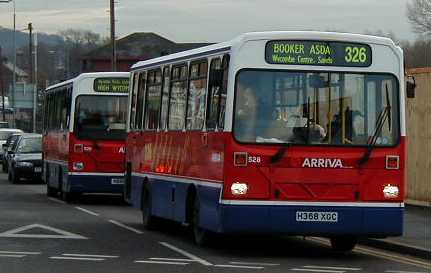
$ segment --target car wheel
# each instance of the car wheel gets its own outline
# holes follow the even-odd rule
[[[200,227],[199,222],[200,224],[200,200],[198,195],[196,194],[194,202],[192,218],[192,228],[194,240],[197,245],[202,246],[207,246],[211,244],[214,235],[212,232]]]
[[[331,237],[330,240],[331,246],[333,250],[343,252],[348,252],[352,251],[355,247],[358,241],[358,238],[353,236],[339,236],[335,237]]]
[[[13,169],[9,172],[11,176],[11,181],[14,185],[15,184],[19,183],[20,179],[18,173],[17,175],[16,170]]]

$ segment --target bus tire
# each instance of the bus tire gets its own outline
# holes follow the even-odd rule
[[[207,246],[211,244],[214,234],[210,231],[203,228],[199,225],[201,217],[200,214],[200,207],[201,209],[199,196],[200,195],[196,194],[194,200],[193,210],[192,215],[192,227],[193,235],[195,243],[199,246]]]
[[[343,252],[348,252],[352,251],[355,247],[358,241],[358,238],[353,236],[336,236],[330,238],[330,243],[333,250]]]
[[[47,183],[47,196],[50,197],[56,197],[58,193],[58,191],[54,188],[50,186]]]
[[[72,203],[76,200],[77,196],[75,193],[62,191],[61,195],[61,199],[67,203]]]
[[[150,186],[148,186],[148,182],[146,182],[142,191],[141,200],[141,204],[142,222],[145,229],[150,230],[155,230],[157,226],[157,218],[151,214],[152,208],[152,196]]]

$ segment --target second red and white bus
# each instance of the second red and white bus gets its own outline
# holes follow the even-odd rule
[[[404,71],[402,50],[389,39],[363,35],[314,32],[263,32],[245,34],[231,41],[141,62],[133,66],[131,75],[126,164],[127,162],[126,196],[141,210],[145,226],[151,227],[159,217],[187,223],[193,227],[196,243],[205,243],[212,233],[278,233],[329,237],[334,248],[340,250],[352,250],[359,237],[380,237],[402,235],[405,179],[405,151],[406,147]]]
[[[75,78],[49,87],[45,90],[45,114],[43,140],[44,179],[47,185],[47,194],[54,197],[59,193],[66,201],[81,193],[123,193],[123,186],[127,106],[129,73],[117,72],[84,73]]]

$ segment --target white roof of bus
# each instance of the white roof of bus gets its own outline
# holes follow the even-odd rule
[[[130,74],[129,72],[94,72],[92,73],[83,73],[72,79],[53,85],[46,88],[46,90],[48,90],[62,86],[66,85],[85,78],[100,77],[126,77],[128,78]]]
[[[387,38],[368,35],[348,33],[334,32],[303,31],[269,31],[267,32],[255,32],[245,33],[229,41],[185,51],[143,61],[137,63],[132,66],[132,70],[137,69],[142,66],[146,66],[155,63],[164,62],[173,59],[182,58],[187,56],[231,47],[246,41],[255,40],[290,40],[288,39],[296,40],[319,40],[342,41],[347,41],[387,45],[391,47],[397,47],[391,39]]]

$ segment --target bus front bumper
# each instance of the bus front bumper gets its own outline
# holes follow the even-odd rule
[[[381,238],[391,236],[400,236],[403,232],[403,227],[404,207],[362,207],[300,206],[232,205],[221,204],[220,211],[221,222],[219,226],[222,232],[235,233],[280,233],[292,235],[324,236],[337,235],[350,235]]]

